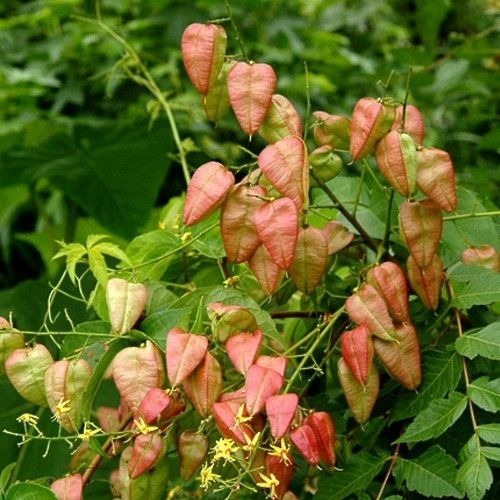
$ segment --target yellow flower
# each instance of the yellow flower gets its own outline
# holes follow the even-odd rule
[[[220,475],[213,472],[213,470],[214,464],[213,464],[209,466],[205,463],[202,468],[201,472],[200,473],[201,482],[201,486],[203,489],[207,489],[210,483],[213,482],[217,482],[221,477]]]
[[[84,427],[83,433],[78,434],[78,438],[79,438],[84,441],[89,442],[90,438],[99,433],[103,431],[97,426],[91,422],[86,421],[88,422],[85,422]]]
[[[246,434],[244,434],[244,438],[246,443],[242,448],[243,450],[251,452],[257,445],[260,437],[260,432],[257,432],[253,438],[254,439],[250,439]]]
[[[58,420],[60,420],[63,415],[71,411],[70,402],[69,400],[65,400],[62,396],[61,398],[55,407],[54,411],[54,415],[53,419]]]
[[[191,237],[192,233],[191,232],[187,232],[183,234],[182,234],[181,238],[180,236],[181,241],[183,244],[187,242]]]
[[[224,287],[228,287],[231,286],[231,287],[237,284],[240,278],[240,277],[236,275],[237,276],[232,276],[223,281],[223,283]]]
[[[138,431],[142,434],[147,434],[154,431],[158,430],[158,426],[151,426],[146,423],[141,416],[138,420],[134,420],[134,423],[137,428]]]
[[[233,462],[234,460],[233,454],[239,450],[236,444],[232,439],[224,438],[220,438],[215,444],[213,448],[214,454],[213,460],[216,461],[223,459],[226,462]]]
[[[290,465],[292,462],[290,458],[290,445],[286,443],[284,439],[282,438],[279,446],[271,445],[272,450],[269,455],[275,456],[280,458],[280,461],[285,463],[285,465]]]
[[[256,483],[256,485],[262,488],[269,489],[269,494],[271,498],[275,498],[276,497],[276,493],[275,488],[280,485],[279,481],[273,473],[271,473],[267,476],[263,475],[265,474],[259,473],[259,474],[263,481],[264,482]]]
[[[235,417],[235,423],[233,427],[234,428],[240,428],[240,425],[247,422],[251,420],[253,418],[250,416],[244,416],[243,413],[245,410],[245,405],[241,404],[239,408]]]
[[[38,424],[39,417],[30,413],[24,413],[17,417],[16,420],[17,422],[24,423],[34,427]]]

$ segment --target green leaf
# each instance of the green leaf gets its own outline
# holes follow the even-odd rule
[[[500,301],[500,273],[490,270],[478,265],[466,265],[460,263],[453,267],[449,274],[450,281],[454,292],[454,298],[451,304],[458,308],[465,310],[475,305],[485,305]]]
[[[147,336],[153,340],[163,349],[165,349],[166,341],[166,335],[169,330],[175,327],[187,328],[188,326],[191,309],[189,308],[173,308],[167,309],[159,310],[148,316],[141,322],[141,329]]]
[[[481,452],[486,458],[490,460],[499,461],[500,463],[500,447],[496,447],[484,446],[482,447],[481,448]]]
[[[9,488],[5,497],[5,500],[57,500],[56,496],[48,487],[33,483],[26,482],[24,483],[17,483]]]
[[[112,243],[108,242],[104,242],[97,244],[94,248],[103,254],[105,254],[114,257],[119,260],[130,266],[131,264],[128,257],[125,252],[116,245]]]
[[[107,266],[104,257],[95,247],[88,249],[89,266],[94,276],[99,283],[104,287],[105,287],[108,280]]]
[[[487,442],[495,444],[500,444],[500,424],[493,423],[491,424],[482,424],[477,427],[476,431],[480,438]]]
[[[474,403],[478,406],[487,411],[496,412],[500,410],[500,378],[489,381],[488,377],[480,377],[471,383],[468,388],[468,394]]]
[[[478,332],[471,334],[467,334],[457,339],[455,343],[455,347],[460,354],[469,358],[469,359],[473,359],[478,355],[489,359],[500,360],[500,320],[487,326]]]
[[[424,441],[439,436],[455,423],[455,422],[461,415],[465,409],[467,404],[467,396],[456,392],[449,393],[449,397],[445,399],[437,399],[432,401],[427,408],[418,414],[414,420],[408,427],[403,435],[398,440],[398,442],[415,442]]]
[[[473,436],[471,440],[467,443],[465,452],[467,456],[464,462],[460,467],[457,474],[457,480],[462,486],[469,500],[480,500],[484,495],[491,485],[493,481],[493,476],[487,461],[481,452],[478,436]]]
[[[396,402],[391,422],[402,420],[414,416],[429,405],[432,400],[443,397],[450,391],[455,389],[460,379],[462,372],[460,357],[456,352],[450,352],[434,350],[430,350],[423,354],[423,381],[417,394],[405,394]]]
[[[359,491],[365,490],[382,468],[388,457],[372,455],[364,451],[353,456],[352,460],[344,466],[342,471],[336,471],[331,475],[321,477],[318,489],[315,498],[319,500],[339,500],[349,497]]]
[[[4,467],[0,474],[0,493],[4,493],[7,488],[10,482],[11,473],[16,466],[18,462],[13,462]]]
[[[400,481],[404,480],[409,490],[414,491],[426,496],[439,497],[451,497],[462,498],[463,495],[455,479],[457,471],[457,462],[439,446],[435,445],[430,448],[424,453],[415,459],[408,459],[399,457],[394,468],[394,476]]]
[[[416,5],[417,9],[416,14],[416,19],[418,31],[426,47],[430,52],[435,50],[441,24],[445,19],[450,7],[450,0],[436,0],[431,3],[427,2],[417,2]]]
[[[76,266],[80,261],[87,253],[87,249],[82,245],[78,243],[73,243],[67,244],[60,242],[64,247],[52,258],[55,259],[62,257],[66,257],[66,266],[69,275],[72,282],[75,283],[76,277],[76,271],[75,273]]]

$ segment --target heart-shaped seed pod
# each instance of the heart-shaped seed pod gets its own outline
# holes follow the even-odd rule
[[[131,459],[128,465],[128,472],[130,477],[134,479],[140,476],[144,473],[153,468],[161,457],[164,452],[163,438],[159,434],[153,433],[141,434],[136,437],[134,441]]]
[[[253,186],[239,185],[234,188],[227,197],[221,212],[221,234],[228,261],[239,263],[247,261],[254,253],[261,244],[254,221],[254,215],[257,209],[265,205],[266,201],[261,198],[267,195],[266,189],[260,186]]]
[[[259,134],[269,145],[285,137],[292,136],[302,136],[302,124],[301,119],[297,111],[291,102],[285,97],[279,94],[272,95],[271,103],[264,121],[259,129]]]
[[[431,200],[427,199],[422,201],[408,202],[403,203],[400,208],[400,232],[406,246],[417,263],[419,267],[424,268],[430,265],[434,255],[436,254],[441,238],[443,227],[443,220],[440,208]]]
[[[342,357],[349,367],[357,380],[362,384],[366,384],[372,367],[374,351],[371,333],[365,325],[362,325],[353,330],[344,332],[341,337],[341,347]]]
[[[116,386],[122,398],[134,415],[138,414],[139,408],[142,401],[149,391],[153,388],[157,388],[163,385],[165,377],[165,372],[163,360],[161,355],[152,342],[148,341],[141,347],[128,347],[120,351],[115,357],[113,361],[113,375]]]
[[[299,290],[306,294],[310,294],[320,283],[326,270],[328,262],[328,243],[322,230],[309,226],[310,227],[300,229],[297,239],[294,255],[293,262],[289,270],[290,275]]]
[[[228,400],[230,401],[216,402],[213,406],[213,414],[218,428],[223,436],[232,439],[240,445],[245,445],[247,441],[245,438],[252,439],[255,433],[251,426],[247,423],[237,421],[235,417],[239,414],[244,417],[248,417],[248,414],[244,408],[245,405],[236,400]]]
[[[394,120],[395,114],[395,107],[372,98],[364,97],[357,102],[353,111],[351,127],[350,150],[353,160],[358,160],[373,152],[378,141],[390,130]]]
[[[330,255],[335,253],[341,250],[346,247],[351,243],[354,236],[351,232],[346,229],[341,223],[334,221],[330,221],[324,226],[322,230],[328,243],[328,252]]]
[[[397,342],[386,342],[375,338],[373,341],[376,352],[389,373],[405,387],[409,390],[414,390],[421,384],[421,373],[420,348],[417,333],[414,327],[409,324],[403,324],[397,328],[396,333]]]
[[[284,379],[280,374],[273,370],[256,365],[252,365],[249,369],[246,375],[245,386],[246,395],[245,404],[248,413],[252,416],[260,412],[264,409],[268,398],[275,395],[282,387]]]
[[[220,400],[221,402],[228,401],[237,402],[238,404],[239,405],[244,404],[245,400],[245,395],[246,395],[244,386],[236,391],[228,392],[224,394],[221,395]]]
[[[275,371],[284,377],[286,368],[287,360],[285,356],[259,356],[255,362],[256,365],[271,369]]]
[[[277,479],[279,484],[274,488],[274,498],[278,500],[283,499],[292,479],[294,469],[293,465],[290,461],[286,461],[280,457],[272,455],[267,455],[265,458],[265,466],[268,476],[273,475]]]
[[[313,412],[304,419],[304,425],[307,425],[312,428],[317,440],[319,449],[320,461],[328,466],[334,466],[336,458],[335,455],[335,429],[333,421],[330,415],[325,412]]]
[[[20,395],[26,400],[39,406],[47,406],[47,402],[44,383],[44,376],[45,372],[54,362],[50,353],[44,345],[40,344],[34,344],[33,346],[15,350],[11,352],[5,362],[5,372],[11,383]]]
[[[372,285],[368,284],[363,284],[356,293],[350,296],[346,302],[346,310],[351,320],[360,325],[364,323],[372,334],[384,340],[390,341],[393,340],[393,332],[395,328],[394,324],[384,300]]]
[[[415,259],[410,255],[407,261],[408,277],[412,288],[422,301],[425,307],[431,310],[436,310],[438,306],[441,295],[441,291],[444,280],[444,270],[442,261],[436,253],[433,257],[429,266],[422,268],[419,267]]]
[[[395,190],[399,193],[406,197],[410,196],[414,191],[416,186],[417,172],[417,155],[416,144],[410,135],[394,130],[392,130],[379,141],[376,146],[376,160],[381,172]]]
[[[314,175],[322,181],[327,182],[337,176],[342,169],[343,165],[342,157],[333,152],[332,146],[324,145],[317,148],[310,153],[308,158],[309,164],[313,171]],[[317,186],[316,181],[312,178],[310,181],[312,187]]]
[[[322,111],[317,111],[312,114],[316,120],[313,127],[314,142],[319,146],[327,145],[335,149],[340,149],[344,150],[349,149],[351,129],[351,123],[349,119],[343,116],[336,115],[332,115]]]
[[[265,406],[268,419],[271,429],[271,433],[274,439],[279,439],[285,435],[288,430],[297,410],[299,398],[296,394],[289,393],[287,394],[283,394],[271,396],[267,399]]]
[[[473,247],[465,249],[462,254],[461,259],[464,264],[476,264],[500,273],[500,254],[492,245],[485,244],[477,247]]]
[[[208,339],[201,335],[197,335],[185,332],[179,328],[172,328],[167,335],[166,346],[166,358],[168,379],[173,387],[183,382],[196,368],[204,358],[208,347]]]
[[[80,473],[76,474],[73,474],[56,480],[51,484],[50,488],[56,496],[58,500],[83,500],[83,479]]]
[[[192,430],[186,430],[179,435],[178,444],[178,449],[180,461],[180,477],[185,481],[191,478],[206,458],[209,444],[207,438],[202,434],[200,434]]]
[[[239,124],[243,131],[252,136],[257,132],[264,121],[270,105],[276,86],[277,80],[276,75],[272,67],[267,64],[258,63],[251,64],[244,62],[238,62],[233,66],[228,75],[228,87],[230,102]]]
[[[240,332],[252,332],[256,330],[258,326],[255,316],[247,309],[243,307],[235,305],[228,305],[221,303],[211,303],[207,308],[212,320],[212,330],[220,342],[225,342],[231,336]]]
[[[134,326],[139,319],[147,304],[148,294],[147,288],[143,284],[137,283],[132,283],[120,278],[111,278],[106,285],[106,298],[112,333],[119,335],[129,332]]]
[[[343,358],[340,358],[338,364],[338,373],[340,382],[350,409],[357,422],[361,424],[365,422],[369,419],[377,398],[379,390],[379,376],[375,364],[373,364],[366,384],[363,384],[358,381]]]
[[[87,361],[81,359],[75,361],[61,360],[54,363],[46,370],[44,377],[44,385],[48,404],[52,412],[61,426],[66,430],[71,433],[77,432],[81,426],[83,417],[82,410],[85,391],[92,375],[92,369]]]
[[[200,415],[205,418],[212,412],[212,404],[219,399],[222,388],[222,372],[221,367],[217,359],[207,352],[203,360],[198,366],[183,382],[183,386],[186,393],[193,406]]]
[[[0,316],[0,375],[5,374],[5,361],[11,353],[17,349],[21,349],[24,345],[24,335],[16,329],[13,329],[9,322],[4,318]]]
[[[224,63],[220,72],[215,79],[213,79],[208,92],[203,99],[203,107],[208,120],[217,123],[220,119],[226,115],[230,107],[227,83],[227,77],[229,72],[234,65],[236,61],[229,61]]]
[[[211,214],[221,206],[227,194],[233,186],[235,181],[234,175],[221,164],[215,161],[211,161],[200,166],[195,172],[188,186],[183,215],[184,223],[188,226],[196,224]]]
[[[158,424],[166,419],[164,415],[167,410],[172,404],[172,397],[164,390],[158,387],[151,388],[141,401],[138,414],[147,424]]]
[[[454,168],[450,157],[448,153],[442,150],[434,148],[423,148],[417,151],[417,180],[418,188],[424,193],[442,209],[448,212],[455,210],[457,206],[457,198]]]
[[[250,259],[248,264],[265,294],[270,295],[274,294],[278,289],[285,272],[277,265],[264,245],[260,245]]]
[[[203,95],[207,94],[213,82],[220,73],[223,63],[226,49],[227,37],[225,31],[222,26],[213,24],[207,24],[193,23],[186,28],[182,36],[181,45],[181,50],[184,64],[189,77],[191,81],[198,91]]]
[[[245,375],[252,364],[253,364],[262,343],[263,335],[259,329],[252,333],[241,333],[233,336],[228,339],[225,345],[228,356],[238,372]]]
[[[393,262],[385,262],[380,265],[373,267],[367,274],[366,281],[373,286],[385,301],[393,318],[401,322],[405,322],[409,321],[408,286],[405,274],[399,265]]]
[[[291,431],[290,436],[291,440],[298,450],[311,465],[316,466],[320,463],[320,446],[317,440],[316,435],[312,428],[308,425],[302,425]]]
[[[298,212],[307,208],[308,204],[309,180],[309,172],[307,150],[304,142],[299,137],[291,136],[280,140],[273,144],[269,145],[261,151],[258,157],[258,163],[261,170],[281,194],[289,198],[294,202]]]
[[[99,425],[104,432],[111,432],[119,429],[120,422],[119,409],[111,407],[100,406],[96,411],[96,415]]]
[[[404,132],[412,137],[415,142],[420,145],[422,143],[425,136],[425,129],[423,117],[418,108],[412,105],[407,105],[406,108],[403,127],[403,111],[404,107],[402,105],[395,108],[395,118],[391,129],[401,132]]]
[[[275,263],[282,269],[288,269],[293,262],[299,227],[299,221],[296,207],[290,198],[280,198],[257,209],[254,216],[254,219],[260,239],[268,251]]]

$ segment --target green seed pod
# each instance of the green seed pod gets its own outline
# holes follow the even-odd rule
[[[269,144],[273,143],[281,139],[291,135],[302,136],[302,126],[301,119],[297,111],[291,102],[285,97],[276,93],[272,98],[271,103],[264,121],[259,129],[259,135]]]
[[[334,115],[321,111],[317,111],[312,114],[316,120],[313,126],[313,130],[314,140],[318,146],[328,145],[335,149],[349,149],[351,129],[351,123],[349,119],[343,116]]]
[[[337,176],[342,169],[343,165],[342,158],[333,152],[332,148],[328,145],[325,145],[313,150],[309,156],[309,163],[316,177],[317,177],[324,182],[327,182]],[[310,180],[312,186],[317,186],[317,184],[312,177]]]
[[[183,480],[187,480],[191,478],[205,459],[208,451],[208,440],[204,435],[188,429],[180,434],[178,442],[178,450],[180,458],[180,475]]]
[[[24,345],[24,335],[17,330],[13,329],[8,321],[4,318],[0,316],[0,375],[5,374],[5,362],[8,357],[14,350],[22,348]]]
[[[221,303],[213,303],[208,306],[209,315],[212,317],[212,330],[220,342],[225,342],[231,336],[237,333],[244,332],[254,332],[258,327],[255,316],[247,309],[243,307],[234,305],[228,305]]]
[[[230,107],[229,97],[227,83],[227,75],[236,62],[234,60],[229,62],[225,62],[219,74],[213,81],[208,93],[203,98],[203,105],[205,113],[208,119],[213,122],[216,123],[227,113]]]

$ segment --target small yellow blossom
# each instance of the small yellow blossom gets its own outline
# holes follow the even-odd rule
[[[264,474],[260,473],[259,474],[263,481],[264,482],[256,483],[258,487],[269,489],[269,496],[272,498],[276,498],[276,490],[275,492],[276,487],[280,485],[279,481],[273,473],[270,473],[269,476],[265,476]]]
[[[23,413],[18,418],[17,416],[16,421],[22,423],[27,424],[34,427],[38,424],[39,417],[30,413]]]
[[[240,277],[236,275],[237,276],[232,276],[223,281],[223,285],[226,287],[233,286],[237,284],[240,278]]]
[[[154,431],[158,430],[158,427],[149,425],[144,421],[142,417],[141,416],[138,420],[134,420],[134,423],[138,431],[142,434],[147,434]]]
[[[279,457],[281,462],[284,462],[285,465],[290,465],[292,462],[290,458],[290,445],[286,443],[284,439],[282,438],[279,446],[271,445],[272,451],[268,455]]]
[[[233,462],[234,460],[233,454],[239,450],[236,444],[232,439],[224,438],[220,438],[215,444],[213,448],[214,454],[213,460],[215,461],[223,459],[226,462]]]
[[[246,434],[244,434],[244,438],[246,443],[242,448],[243,450],[251,452],[255,449],[259,441],[260,437],[260,432],[257,432],[253,438],[254,439],[250,439]]]
[[[71,411],[70,402],[69,400],[65,400],[62,396],[61,398],[55,407],[54,411],[54,415],[53,419],[58,420],[60,420],[63,415],[66,414]]]
[[[202,468],[200,473],[201,483],[201,487],[204,489],[208,489],[210,482],[217,482],[221,477],[220,475],[213,472],[214,463],[209,466],[205,463]]]
[[[191,232],[184,232],[186,233],[182,234],[180,238],[182,243],[184,244],[185,243],[191,238],[192,234]]]
[[[87,421],[84,425],[84,429],[82,433],[78,434],[78,438],[79,438],[84,441],[88,442],[93,436],[102,432],[103,432],[102,429],[91,422]]]
[[[235,423],[233,427],[234,428],[240,428],[240,425],[247,422],[251,420],[253,418],[250,416],[244,416],[243,414],[245,410],[245,405],[241,404],[235,416]]]

